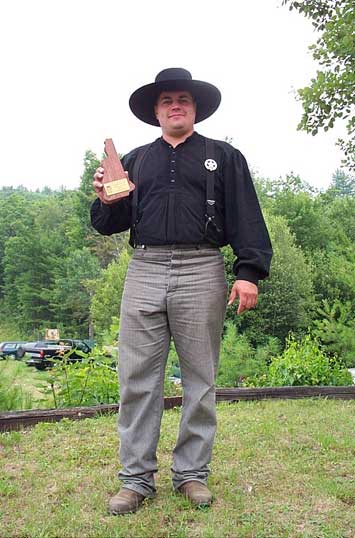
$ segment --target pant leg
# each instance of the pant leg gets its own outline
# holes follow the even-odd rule
[[[225,278],[223,257],[218,250],[207,249],[195,252],[189,261],[182,259],[181,266],[177,260],[176,271],[176,285],[168,288],[168,314],[170,327],[180,361],[183,389],[183,406],[179,433],[173,456],[173,483],[175,490],[188,480],[196,480],[206,483],[209,472],[209,466],[216,429],[215,382],[219,358],[220,343],[226,309],[227,287]]]
[[[118,475],[125,487],[151,497],[155,495],[154,474],[157,470],[156,450],[158,441],[163,407],[164,375],[170,340],[170,334],[167,318],[166,307],[167,265],[162,259],[160,263],[146,258],[146,253],[135,252],[129,266],[121,306],[119,357],[120,405],[118,426],[120,441],[120,458],[123,468]]]

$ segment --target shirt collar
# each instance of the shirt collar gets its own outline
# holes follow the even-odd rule
[[[198,134],[195,130],[190,136],[186,138],[184,142],[179,143],[177,147],[184,145],[185,145],[188,143],[192,143],[190,142],[194,140],[199,136]],[[160,140],[163,146],[168,146],[169,148],[171,144],[164,139],[162,135],[158,140]]]

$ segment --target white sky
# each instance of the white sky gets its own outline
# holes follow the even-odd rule
[[[102,156],[104,138],[113,138],[117,151],[124,153],[161,135],[159,129],[143,124],[130,111],[128,105],[129,96],[137,88],[153,81],[158,72],[167,67],[185,67],[191,71],[193,78],[210,82],[222,91],[222,105],[213,116],[195,127],[199,133],[218,139],[233,137],[233,144],[243,152],[252,168],[264,177],[280,177],[292,171],[318,188],[326,188],[336,168],[340,167],[341,154],[334,143],[340,131],[312,136],[296,130],[302,111],[301,103],[296,102],[294,90],[307,84],[317,68],[307,47],[316,39],[310,20],[281,6],[281,0],[181,0],[175,3],[159,0],[3,0],[0,4],[0,40],[2,81],[0,87],[0,186],[21,184],[32,190],[46,186],[76,188],[79,184],[85,150],[90,149]]]

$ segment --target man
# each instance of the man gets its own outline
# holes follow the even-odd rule
[[[130,98],[131,111],[143,122],[161,127],[162,136],[147,147],[137,148],[124,157],[123,164],[136,189],[128,197],[111,204],[104,203],[102,188],[103,168],[96,170],[93,184],[98,196],[91,209],[92,224],[103,235],[131,229],[130,243],[135,249],[128,271],[121,306],[119,362],[120,396],[119,427],[122,489],[111,499],[109,507],[112,514],[121,514],[135,511],[145,498],[155,496],[154,474],[157,470],[156,448],[158,442],[163,405],[164,371],[171,338],[173,338],[180,362],[184,395],[179,434],[173,454],[173,487],[198,507],[211,504],[212,494],[206,486],[216,426],[215,395],[215,379],[227,299],[227,287],[220,247],[230,243],[237,257],[234,267],[236,279],[229,296],[229,306],[239,297],[238,314],[255,306],[258,292],[257,283],[268,275],[271,256],[271,245],[246,162],[241,153],[225,142],[208,140],[194,131],[194,124],[207,118],[218,108],[221,97],[219,90],[209,83],[194,80],[186,69],[170,68],[159,73],[154,82],[136,90]]]

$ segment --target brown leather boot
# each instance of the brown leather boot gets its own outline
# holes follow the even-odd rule
[[[207,486],[202,483],[198,481],[188,481],[181,486],[178,490],[181,493],[191,501],[194,505],[198,507],[202,507],[209,506],[212,502],[212,495]]]
[[[120,515],[135,512],[139,507],[142,503],[145,497],[141,494],[127,488],[121,488],[118,494],[112,497],[109,502],[109,512],[113,515]]]

